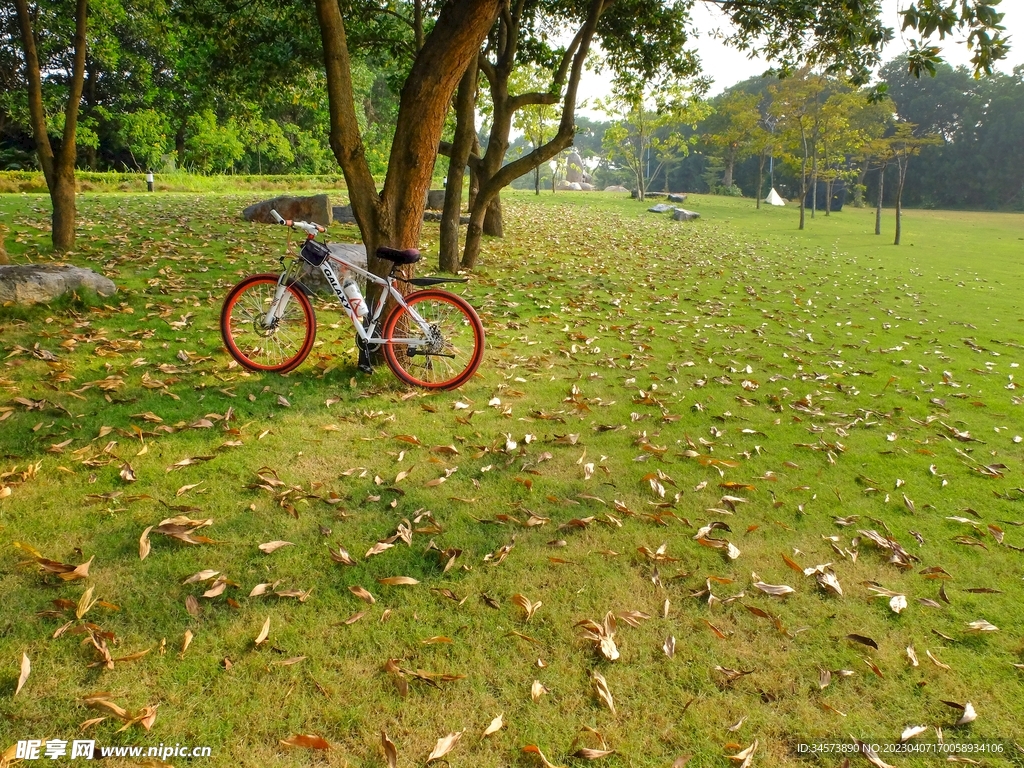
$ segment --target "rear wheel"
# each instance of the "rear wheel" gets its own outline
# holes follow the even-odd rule
[[[278,275],[265,274],[248,277],[232,288],[223,304],[220,326],[223,339],[228,351],[236,361],[249,370],[284,373],[294,369],[302,363],[312,348],[316,332],[315,316],[310,302],[300,288],[294,284],[287,286],[283,297],[284,309],[269,326],[265,322],[278,286]]]
[[[386,362],[397,377],[408,384],[429,389],[454,389],[465,383],[474,374],[482,359],[484,348],[484,328],[475,310],[461,297],[442,290],[423,290],[406,297],[407,304],[426,322],[426,333],[403,306],[396,306],[386,320],[381,335],[387,340],[383,347]],[[394,339],[409,339],[424,342],[417,345],[394,343]]]

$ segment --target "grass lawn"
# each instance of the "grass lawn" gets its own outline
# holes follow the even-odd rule
[[[508,195],[505,240],[490,240],[464,293],[485,321],[489,348],[476,378],[455,393],[406,390],[382,364],[372,377],[356,373],[351,329],[336,310],[318,306],[319,343],[305,364],[288,376],[247,374],[223,352],[217,324],[222,297],[243,275],[276,270],[284,230],[240,222],[238,213],[256,194],[81,194],[78,249],[68,260],[107,273],[121,289],[114,297],[0,311],[0,751],[22,739],[95,739],[98,745],[209,745],[209,759],[166,758],[167,764],[225,766],[387,766],[381,732],[394,744],[399,766],[423,765],[442,737],[463,733],[445,760],[454,766],[541,766],[537,747],[553,765],[583,765],[587,755],[612,766],[740,765],[751,746],[753,766],[840,766],[843,753],[809,753],[806,745],[878,744],[886,765],[932,767],[953,753],[889,752],[907,727],[926,726],[909,744],[1003,750],[957,753],[986,766],[1024,765],[1024,316],[1024,215],[911,211],[905,213],[903,246],[873,234],[874,211],[849,208],[796,230],[797,210],[694,195],[687,202],[703,219],[687,224],[645,212],[646,205],[605,194]],[[48,261],[48,199],[35,195],[0,195],[11,262]],[[143,531],[175,516],[206,522],[195,545],[152,531],[140,560]],[[63,579],[51,562],[89,565],[85,578]],[[330,750],[282,745],[300,734],[320,737]],[[436,265],[437,226],[426,224],[422,243]],[[356,240],[355,227],[335,225],[331,239]],[[16,696],[24,653],[32,668]],[[499,714],[503,728],[482,737]],[[289,542],[266,554],[259,544]]]

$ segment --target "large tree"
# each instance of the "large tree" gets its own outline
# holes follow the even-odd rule
[[[498,14],[502,0],[445,0],[430,32],[424,36],[403,87],[388,167],[382,190],[378,191],[366,158],[354,101],[352,70],[345,23],[337,0],[315,0],[323,47],[331,118],[330,145],[345,175],[354,214],[366,247],[370,269],[379,274],[388,271],[392,264],[376,257],[377,247],[411,248],[418,245],[425,202],[450,99],[470,62],[477,56],[482,41]]]
[[[76,0],[74,9],[50,7],[44,9],[37,7],[31,12],[27,0],[14,0],[24,50],[24,69],[31,126],[40,164],[45,177],[53,208],[51,239],[55,251],[64,252],[74,248],[76,219],[75,172],[77,155],[76,132],[84,81],[87,42],[86,38],[88,7],[87,0]],[[57,67],[64,77],[66,92],[63,113],[63,126],[60,143],[55,151],[51,143],[43,95],[43,71],[51,72]],[[70,40],[58,41],[52,59],[41,62],[37,25],[52,33],[59,27],[59,21],[71,18],[74,26]]]

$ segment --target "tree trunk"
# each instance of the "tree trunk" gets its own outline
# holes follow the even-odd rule
[[[812,194],[811,219],[814,219],[817,206],[817,155],[816,148],[815,146],[812,161],[811,188]]]
[[[826,199],[825,203],[826,213],[826,217],[830,216],[831,210],[831,205],[832,195],[834,183],[834,179],[829,179],[826,183]]]
[[[464,176],[475,136],[475,104],[478,69],[475,59],[467,68],[459,85],[455,102],[457,122],[452,146],[440,229],[439,268],[442,272],[454,273],[459,270],[460,240],[459,236]]]
[[[805,209],[807,178],[807,173],[806,169],[807,163],[807,150],[806,137],[802,135],[804,152],[802,160],[801,173],[800,213],[799,230],[805,229]],[[803,128],[801,125],[801,131],[803,134]]]
[[[884,177],[886,166],[882,165],[879,169],[878,192],[878,197],[876,206],[875,227],[875,235],[881,235],[881,218],[883,202],[884,181]]]
[[[730,152],[728,156],[722,179],[722,186],[726,189],[733,187],[733,179],[735,159],[735,152]]]
[[[485,212],[483,226],[483,234],[488,236],[497,237],[503,237],[503,219],[500,193],[497,193],[491,200]]]
[[[177,160],[177,165],[178,169],[184,168],[185,156],[185,125],[184,120],[179,126],[175,134],[175,152]]]
[[[76,132],[78,115],[84,84],[86,50],[87,0],[77,0],[72,72],[65,109],[65,123],[59,152],[55,154],[49,141],[42,95],[41,74],[32,22],[26,0],[14,0],[23,42],[25,58],[25,75],[28,85],[28,102],[33,135],[53,206],[51,238],[54,250],[59,253],[71,250],[75,243],[75,222],[76,218],[75,195]]]
[[[895,204],[895,232],[894,245],[900,245],[901,238],[902,212],[902,197],[907,169],[909,162],[909,156],[902,158],[897,158],[898,166],[898,182]]]
[[[765,160],[765,156],[763,152],[759,155],[758,176],[756,199],[756,209],[760,209],[762,200],[763,190],[763,172]]]

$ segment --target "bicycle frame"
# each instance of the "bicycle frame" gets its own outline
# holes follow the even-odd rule
[[[413,348],[429,345],[430,326],[405,300],[404,296],[394,287],[394,278],[390,275],[384,278],[332,254],[327,257],[318,267],[352,322],[358,336],[365,344],[398,344]],[[353,272],[384,288],[369,315],[369,322],[364,326],[345,294],[331,262],[339,264],[348,271]],[[380,318],[388,296],[393,297],[397,303],[407,311],[423,332],[424,338],[396,338],[389,340],[375,336]],[[298,256],[280,276],[274,299],[265,317],[265,325],[270,328],[285,311],[289,297],[286,287],[292,278],[292,274],[304,260]]]

